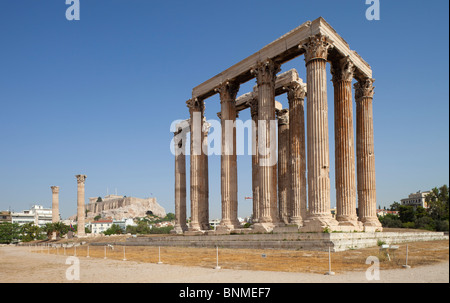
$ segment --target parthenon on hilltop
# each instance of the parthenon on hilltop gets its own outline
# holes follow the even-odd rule
[[[237,180],[236,131],[233,126],[239,111],[249,108],[253,122],[252,151],[253,230],[267,232],[286,227],[308,232],[337,231],[371,231],[382,230],[376,214],[376,198],[372,104],[374,89],[371,68],[322,17],[312,21],[308,21],[274,41],[255,53],[192,89],[192,97],[186,102],[189,109],[190,118],[178,124],[175,134],[175,205],[176,221],[175,232],[180,233],[203,233],[209,230],[209,209],[207,141],[208,129],[205,119],[205,100],[216,94],[220,95],[221,110],[218,114],[222,128],[221,177],[221,198],[222,216],[220,225],[216,232],[228,233],[241,229],[237,217]],[[330,177],[326,62],[331,64],[332,81],[334,86],[335,159],[336,217],[332,216],[330,210]],[[186,165],[185,154],[186,132],[190,132],[190,198],[191,220],[188,226],[186,219]],[[282,64],[303,54],[306,66],[306,84],[295,69],[277,75]],[[240,85],[256,77],[256,85],[252,91],[237,98]],[[356,104],[356,162],[355,149],[352,95],[352,79],[358,81],[354,84]],[[289,108],[283,110],[275,100],[275,96],[287,93]],[[273,124],[278,132],[278,142],[274,142]]]

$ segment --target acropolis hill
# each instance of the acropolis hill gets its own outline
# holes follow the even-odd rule
[[[155,215],[161,217],[165,217],[166,215],[165,209],[158,204],[155,198],[143,198],[129,197],[117,195],[108,195],[100,199],[102,201],[97,202],[99,197],[89,198],[89,204],[85,205],[87,212],[86,220],[89,221],[98,215],[105,217],[109,217],[116,220],[127,218],[144,217],[149,210]]]

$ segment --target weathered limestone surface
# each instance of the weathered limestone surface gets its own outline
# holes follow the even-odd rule
[[[222,142],[221,173],[222,209],[222,231],[237,231],[237,197],[236,136],[234,125],[238,112],[250,107],[253,125],[252,183],[254,231],[277,232],[282,230],[291,231],[317,232],[326,229],[333,231],[372,231],[381,229],[376,214],[375,169],[373,150],[373,119],[372,114],[373,82],[371,68],[336,32],[322,17],[311,22],[307,22],[264,47],[259,51],[196,87],[192,90],[192,99],[188,101],[191,117],[191,219],[190,230],[194,233],[208,233],[204,212],[208,210],[207,161],[201,151],[195,154],[196,146],[206,145],[204,139],[208,133],[198,132],[203,126],[204,100],[219,92],[221,101]],[[327,61],[331,63],[335,97],[335,143],[337,220],[332,217],[330,211],[330,172],[326,70]],[[280,65],[300,55],[305,55],[307,85],[303,83],[294,69],[278,75]],[[277,153],[275,111],[282,111],[281,104],[275,101],[275,96],[288,92],[289,112],[284,119],[279,117],[278,158]],[[355,177],[352,99],[352,79],[359,80],[355,86],[356,112],[356,143],[357,177]],[[235,99],[240,84],[256,77],[257,84],[252,91]],[[305,135],[305,97],[308,92],[306,114],[306,140]],[[356,214],[356,192],[358,197],[359,214]]]
[[[202,155],[203,133],[204,101],[197,99],[190,99],[187,103],[190,113],[191,144],[190,161],[190,190],[191,212],[191,220],[189,230],[196,231],[202,230],[200,221],[201,215],[201,209],[203,177],[204,171],[202,165],[204,159]]]
[[[258,102],[256,97],[255,97],[249,101],[248,100],[251,111],[252,125],[252,189],[253,197],[252,195],[253,207],[253,222],[255,223],[259,222],[260,214],[259,185],[259,163],[258,140]]]
[[[308,165],[308,200],[309,208],[308,221],[305,225],[305,230],[309,230],[316,231],[322,228],[333,228],[338,225],[337,221],[332,218],[330,210],[329,146],[328,131],[328,117],[327,94],[326,67],[328,50],[331,46],[330,41],[324,36],[319,35],[309,38],[303,46],[305,49],[305,58],[307,73],[307,90],[308,94],[307,109],[307,135]]]
[[[352,86],[351,85],[353,78],[354,68],[353,64],[347,56],[332,65],[331,71],[333,75],[334,93],[334,110],[335,132],[335,175],[336,197],[336,218],[340,225],[360,227],[357,220],[356,209],[356,193],[354,143],[353,132],[354,134],[353,121]]]
[[[236,80],[243,83],[253,78],[255,76],[250,72],[259,62],[268,59],[274,60],[280,64],[284,63],[304,53],[304,49],[298,47],[300,43],[309,37],[319,34],[325,35],[329,37],[338,52],[344,56],[349,56],[356,68],[356,74],[360,77],[372,77],[372,71],[370,67],[355,51],[351,50],[347,42],[337,34],[337,33],[321,16],[313,21],[308,21],[272,42],[255,53],[199,85],[192,90],[192,98],[207,98],[215,94],[214,90],[220,86],[220,84],[226,81]]]
[[[206,122],[206,118],[204,117],[202,132],[203,137],[202,138],[202,153],[201,157],[202,162],[201,166],[203,169],[201,181],[202,186],[201,187],[201,203],[199,207],[200,212],[199,215],[199,222],[202,230],[209,230],[209,177],[208,154],[208,136],[209,130],[211,125]]]
[[[56,223],[60,221],[59,208],[59,187],[57,186],[51,186],[52,194],[52,223]]]
[[[412,232],[408,233],[404,232],[400,233],[394,232],[362,232],[330,233],[300,233],[295,233],[252,234],[218,235],[201,235],[191,236],[187,235],[182,237],[177,236],[157,237],[147,237],[127,238],[126,246],[179,246],[214,247],[218,246],[227,248],[292,249],[297,250],[302,249],[316,251],[327,251],[330,247],[332,252],[371,247],[376,247],[378,241],[383,241],[388,244],[398,244],[408,242],[421,241],[448,240],[448,237],[442,232]],[[104,243],[93,243],[93,245],[104,245]]]
[[[86,205],[87,215],[87,220],[91,221],[95,216],[100,215],[104,218],[111,218],[115,220],[121,220],[125,218],[145,217],[147,212],[150,211],[155,215],[161,217],[166,217],[166,212],[164,208],[158,204],[156,198],[146,198],[126,197],[120,196],[109,199],[105,197],[103,202],[92,202]]]
[[[298,226],[302,226],[307,214],[306,165],[305,127],[304,114],[304,99],[306,95],[306,86],[300,78],[298,81],[288,86],[289,116],[289,127],[290,161],[290,200],[289,202],[291,211],[290,214],[290,223]]]
[[[264,229],[269,230],[278,225],[279,221],[277,205],[277,175],[276,152],[276,141],[275,98],[275,83],[276,75],[279,70],[279,66],[271,60],[267,60],[259,63],[254,70],[257,79],[258,91],[258,146],[259,156],[260,206],[260,216],[258,225]]]
[[[220,223],[219,229],[233,230],[239,226],[237,209],[238,211],[237,199],[238,201],[237,190],[237,166],[236,143],[236,129],[234,126],[237,114],[236,107],[236,96],[239,89],[239,85],[233,82],[225,82],[218,90],[220,94],[221,112],[222,145],[221,158],[221,186],[222,208],[222,219]]]
[[[277,112],[278,124],[278,192],[279,214],[279,218],[283,223],[288,224],[291,215],[290,194],[290,176],[289,153],[289,112],[286,108],[282,110]]]
[[[186,209],[186,158],[185,154],[186,150],[186,132],[184,129],[189,129],[189,122],[185,121],[184,125],[178,125],[177,130],[174,134],[175,156],[175,216],[176,222],[174,228],[174,232],[178,233],[182,233],[187,230],[187,225],[186,220],[187,216]]]
[[[375,227],[381,229],[381,224],[378,219],[376,213],[376,194],[374,144],[373,131],[373,114],[372,103],[374,91],[373,83],[375,79],[367,78],[355,83],[356,115],[356,120],[357,128],[356,133],[357,145],[356,149],[357,155],[357,179],[358,201],[359,217],[365,227]]]
[[[85,185],[86,175],[76,175],[77,181],[77,237],[81,237],[85,236]]]

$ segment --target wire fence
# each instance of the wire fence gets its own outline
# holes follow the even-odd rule
[[[85,245],[60,247],[42,244],[38,246],[29,245],[28,249],[34,253],[73,256],[84,258],[109,259],[114,260],[144,262],[148,263],[193,266],[221,269],[254,270],[292,272],[326,273],[330,271],[338,273],[348,271],[359,271],[367,269],[367,257],[376,256],[380,262],[380,268],[384,269],[405,268],[404,265],[413,266],[431,264],[438,261],[448,260],[448,241],[433,241],[431,242],[419,242],[392,246],[392,249],[384,249],[377,247],[339,252],[294,250],[256,249],[234,249],[218,247],[214,248],[207,248],[156,246],[131,246],[110,244],[103,246]]]

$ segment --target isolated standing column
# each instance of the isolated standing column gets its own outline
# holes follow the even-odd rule
[[[82,237],[85,236],[85,181],[87,176],[85,175],[76,175],[77,181],[77,233],[78,237]]]
[[[59,187],[57,186],[51,186],[52,194],[52,223],[56,223],[60,221],[59,210]]]

